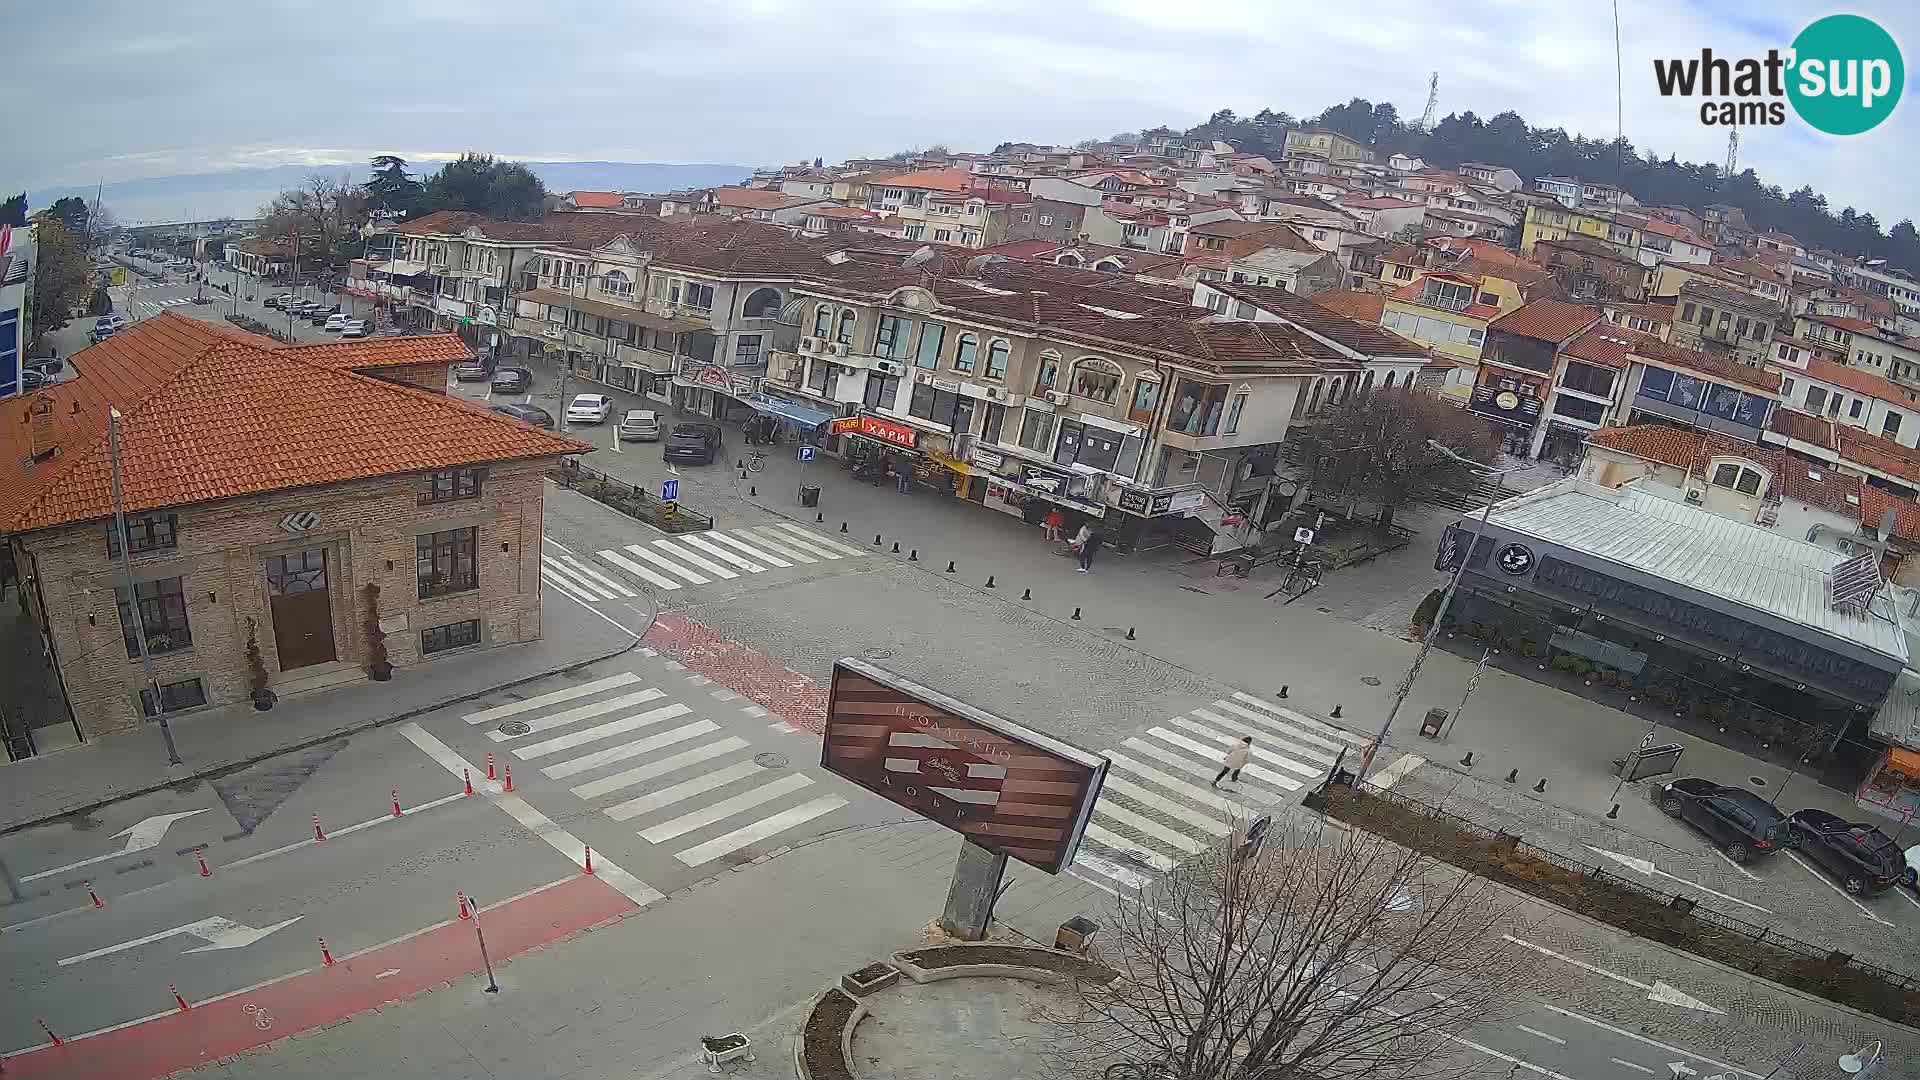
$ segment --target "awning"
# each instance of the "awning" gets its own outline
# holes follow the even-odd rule
[[[426,263],[404,260],[395,260],[386,262],[372,263],[370,270],[384,272],[394,276],[409,277],[424,273],[428,268]]]
[[[834,418],[834,414],[782,399],[755,396],[744,401],[752,408],[762,413],[777,416],[809,428],[817,427]]]

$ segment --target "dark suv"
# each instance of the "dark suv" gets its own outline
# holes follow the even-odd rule
[[[1900,880],[1905,869],[1902,852],[1890,838],[1871,825],[1850,822],[1825,810],[1810,808],[1795,812],[1788,820],[1788,842],[1840,880],[1849,893],[1879,893]]]
[[[717,425],[706,423],[679,423],[674,426],[665,441],[663,452],[664,459],[670,461],[686,461],[709,464],[717,460],[722,448],[722,431]]]
[[[1758,855],[1770,854],[1778,849],[1785,820],[1783,814],[1764,798],[1746,789],[1721,785],[1699,778],[1687,778],[1674,781],[1658,788],[1660,805],[1667,814],[1688,821],[1723,848],[1729,858],[1738,863],[1747,863]]]

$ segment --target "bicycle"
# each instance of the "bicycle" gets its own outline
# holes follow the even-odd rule
[[[762,471],[767,455],[765,451],[757,449],[750,452],[745,459],[745,469],[750,473],[758,473]]]

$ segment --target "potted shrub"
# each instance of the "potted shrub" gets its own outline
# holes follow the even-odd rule
[[[254,707],[259,711],[271,710],[277,699],[277,694],[269,687],[269,673],[257,641],[257,623],[251,616],[246,619],[247,635],[244,653],[248,671],[249,684]]]
[[[366,600],[366,612],[364,626],[367,642],[368,672],[373,681],[386,681],[392,678],[392,667],[385,644],[385,634],[380,625],[378,602],[380,589],[378,584],[369,582],[364,589]]]

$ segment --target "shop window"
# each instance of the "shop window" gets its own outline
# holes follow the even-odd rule
[[[908,411],[911,415],[954,430],[959,405],[959,395],[933,387],[930,383],[915,383],[912,387]]]
[[[480,640],[480,621],[474,619],[422,630],[421,635],[421,652],[423,656],[478,644]]]
[[[418,598],[426,599],[477,589],[477,528],[466,528],[421,535],[417,536],[417,560]]]
[[[1037,368],[1034,393],[1038,394],[1053,389],[1057,382],[1060,358],[1058,354],[1050,351],[1041,354]]]
[[[140,691],[142,714],[149,718],[207,705],[207,699],[203,682],[199,677],[175,682],[157,684],[158,695],[152,687],[144,688]]]
[[[864,403],[870,409],[891,411],[896,408],[897,390],[902,378],[894,376],[887,376],[877,372],[869,372],[865,380]]]
[[[126,517],[126,525],[129,553],[134,554],[175,548],[177,543],[177,516],[173,514],[150,514]],[[117,558],[120,552],[118,529],[110,525],[108,529],[108,543],[107,548],[109,557]]]
[[[954,370],[963,373],[972,373],[975,367],[978,348],[977,336],[970,334],[962,334],[958,339],[953,364]]]
[[[190,648],[192,641],[182,577],[135,583],[134,593],[138,603],[138,621],[129,605],[126,590],[118,587],[115,591],[127,654],[131,660],[140,657],[140,633],[144,630],[146,650],[149,655],[159,655]]]
[[[1156,379],[1136,378],[1129,410],[1129,419],[1135,422],[1144,423],[1150,422],[1158,406],[1161,384]]]
[[[1028,408],[1024,412],[1018,442],[1022,448],[1041,454],[1048,454],[1051,449],[1051,442],[1055,417],[1053,413]]]

